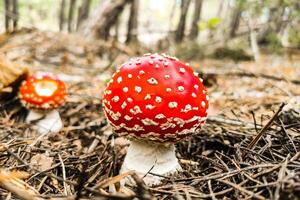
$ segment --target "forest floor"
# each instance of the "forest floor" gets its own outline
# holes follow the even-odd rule
[[[188,61],[192,67],[202,75],[210,96],[210,108],[207,122],[200,132],[194,134],[191,140],[176,143],[178,157],[183,170],[173,176],[166,177],[161,185],[151,187],[145,186],[139,178],[132,174],[117,175],[125,155],[128,141],[113,134],[104,117],[101,106],[101,97],[106,81],[120,64],[139,53],[121,44],[97,41],[88,41],[78,36],[59,33],[32,31],[27,30],[13,35],[0,35],[0,52],[5,54],[11,60],[25,64],[33,71],[51,71],[67,82],[69,93],[66,104],[59,109],[64,125],[63,130],[58,134],[39,135],[27,125],[23,121],[27,113],[16,98],[4,103],[0,108],[0,186],[4,179],[10,182],[17,191],[27,190],[27,194],[38,194],[43,199],[75,199],[75,194],[80,193],[83,199],[93,198],[98,199],[131,199],[135,197],[142,199],[197,199],[201,198],[216,199],[299,199],[300,187],[300,52],[286,54],[279,56],[263,55],[259,64],[252,61],[242,62],[235,62],[228,60],[217,60],[209,59]],[[119,182],[123,177],[131,175],[136,180],[137,186],[120,186]],[[0,188],[0,199],[15,199],[10,192],[15,192],[13,189],[9,191]],[[6,170],[27,172],[25,180],[22,173],[6,174]],[[26,194],[19,194],[23,199]],[[257,143],[252,142],[257,138]]]

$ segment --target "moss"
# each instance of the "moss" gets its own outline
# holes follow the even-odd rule
[[[295,29],[290,29],[289,32],[288,40],[291,45],[292,46],[298,48],[300,48],[300,28],[299,30]]]
[[[282,54],[283,52],[283,50],[281,42],[279,36],[277,34],[272,32],[267,35],[266,40],[267,46],[266,46],[269,53],[274,54]]]
[[[214,58],[219,59],[230,59],[236,61],[248,61],[253,59],[253,57],[249,55],[242,49],[241,48],[231,49],[227,47],[219,47],[221,48],[217,48],[211,56]]]
[[[193,60],[202,59],[204,56],[204,52],[202,46],[194,42],[186,42],[184,43],[178,44],[175,49],[175,56],[182,58],[181,59],[188,60],[195,59]]]

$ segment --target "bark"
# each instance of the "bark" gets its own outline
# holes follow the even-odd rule
[[[133,0],[110,0],[106,6],[105,5],[105,9],[101,9],[101,7],[98,7],[93,14],[87,21],[87,26],[85,30],[84,28],[84,35],[89,36],[95,38],[107,40],[109,36],[110,30],[116,23],[119,16],[122,12],[126,4],[132,1]]]
[[[188,10],[191,0],[181,0],[181,8],[180,19],[176,30],[175,39],[176,42],[181,42],[183,40],[184,36],[185,29],[186,23],[186,18]]]
[[[237,4],[233,11],[231,18],[230,24],[229,27],[229,38],[232,38],[236,36],[236,32],[239,26],[242,12],[242,5],[241,1],[237,1]]]
[[[81,6],[79,8],[78,15],[77,24],[76,28],[77,26],[77,30],[79,29],[82,22],[87,19],[89,15],[90,9],[91,0],[83,0]]]
[[[248,12],[247,15],[246,19],[248,27],[250,34],[250,43],[252,51],[254,56],[255,62],[259,62],[260,58],[260,53],[258,44],[257,39],[257,34],[255,28],[254,30],[254,26],[252,18]]]
[[[6,32],[10,32],[10,23],[11,19],[10,14],[11,16],[10,10],[11,6],[11,2],[10,0],[6,0],[4,1],[5,7],[5,26]]]
[[[13,9],[12,7],[12,12],[14,17],[13,18],[13,29],[14,31],[17,30],[18,21],[19,17],[18,8],[18,0],[13,0],[12,5]]]
[[[119,30],[120,20],[118,19],[116,20],[115,29],[115,33],[114,37],[115,41],[118,41],[119,39]]]
[[[270,8],[270,12],[268,22],[260,32],[258,38],[258,43],[266,43],[268,35],[273,32],[274,33],[279,33],[282,28],[284,16],[284,10],[285,8],[280,4],[276,7]]]
[[[65,21],[64,11],[65,9],[65,0],[61,0],[60,8],[59,19],[59,30],[62,31],[64,27]]]
[[[71,32],[73,31],[73,24],[74,10],[76,2],[76,0],[70,0],[70,3],[68,15],[68,31]]]
[[[218,29],[214,32],[217,33],[213,36],[215,41],[217,37],[221,42],[222,47],[223,46],[227,46],[225,45],[228,38],[226,36],[227,30],[227,26],[229,23],[229,1],[227,0],[223,0],[225,1],[221,1],[218,10],[218,14],[217,16],[221,21],[217,28]]]
[[[173,3],[171,9],[169,20],[169,25],[168,29],[171,34],[172,31],[172,24],[173,18],[175,14],[176,6],[176,0],[173,0]]]
[[[198,24],[198,23],[200,19],[201,15],[202,4],[203,0],[195,0],[195,5],[193,18],[192,22],[191,31],[189,37],[192,40],[197,38],[198,36],[199,31]]]
[[[128,22],[127,36],[126,43],[130,43],[132,42],[134,43],[138,42],[137,32],[138,28],[138,14],[139,0],[134,0],[131,2],[130,9],[130,14]]]

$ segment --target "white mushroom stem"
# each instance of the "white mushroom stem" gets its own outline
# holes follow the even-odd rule
[[[132,140],[129,147],[123,164],[121,170],[121,174],[128,171],[133,170],[144,180],[147,185],[156,185],[160,183],[163,178],[162,177],[149,174],[148,172],[155,174],[164,176],[172,174],[181,169],[181,167],[175,154],[175,148],[174,144],[166,144],[150,142],[145,141],[141,140]]]
[[[46,134],[52,132],[52,133],[56,133],[60,131],[62,127],[62,122],[59,114],[57,110],[43,111],[34,110],[30,110],[28,115],[26,119],[26,123],[32,123],[34,124],[33,128],[37,130],[40,134]]]

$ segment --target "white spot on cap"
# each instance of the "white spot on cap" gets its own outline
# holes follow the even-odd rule
[[[165,130],[169,128],[175,128],[176,126],[177,125],[171,122],[167,121],[166,123],[160,125],[161,130]]]
[[[169,62],[165,61],[164,64],[164,66],[168,66]]]
[[[172,109],[177,107],[178,105],[178,103],[176,102],[169,102],[168,106],[170,106],[168,107]]]
[[[150,94],[146,94],[145,98],[144,99],[144,100],[151,99],[151,95]]]
[[[135,105],[137,106],[134,106],[131,110],[130,108],[130,113],[134,114],[135,115],[139,113],[143,113],[142,112],[139,106]]]
[[[206,94],[206,90],[201,91],[204,93],[202,94]]]
[[[141,64],[141,60],[139,59],[137,59],[136,62],[137,65]]]
[[[145,129],[140,126],[141,125],[135,124],[133,128],[133,130],[138,131],[143,131]]]
[[[165,75],[164,77],[165,79],[169,79],[170,77],[170,75]]]
[[[142,70],[140,70],[139,73],[141,75],[145,74],[146,73]]]
[[[192,73],[197,77],[198,77],[199,73],[195,72]]]
[[[162,98],[158,96],[156,96],[155,101],[158,103],[162,102]]]
[[[197,98],[197,96],[193,91],[192,96],[193,98]]]
[[[201,78],[199,78],[202,83],[203,81],[203,79]]]
[[[121,116],[121,113],[117,112],[115,113],[112,111],[110,111],[109,113],[113,120],[117,121],[118,119],[119,121],[119,117]]]
[[[147,126],[151,126],[152,125],[157,126],[158,124],[158,123],[148,118],[143,119],[141,120],[144,125]]]
[[[158,114],[154,117],[157,119],[162,119],[166,117],[165,115],[161,113],[162,114]]]
[[[128,74],[128,78],[132,78],[133,77],[132,74]]]
[[[150,104],[148,104],[144,107],[147,107],[145,108],[151,110],[155,108],[156,107]]]
[[[180,91],[184,91],[184,87],[183,86],[179,86],[178,89]]]
[[[123,90],[123,92],[128,92],[128,87],[124,87]]]
[[[206,100],[209,101],[209,97],[210,96],[206,95]]]
[[[127,105],[128,104],[124,101],[121,106],[122,109],[126,109],[125,108]]]
[[[105,94],[109,94],[108,95],[112,93],[112,91],[111,90],[107,90],[106,89]]]
[[[125,120],[129,121],[134,117],[131,117],[127,115],[125,115],[124,118]]]
[[[150,59],[149,64],[153,65],[151,64],[154,64],[154,62],[155,61],[151,60]]]
[[[194,87],[196,89],[200,88],[199,87],[199,85],[195,84]]]
[[[129,97],[127,99],[128,102],[133,102],[133,99]]]
[[[158,70],[159,66],[158,63],[157,65],[156,63],[155,68],[157,68]]]
[[[142,88],[139,86],[135,86],[135,90],[138,94],[139,93],[142,91]]]
[[[158,82],[155,78],[151,78],[147,80],[148,82],[149,83],[153,85],[157,85],[158,83]]]
[[[114,96],[112,99],[112,101],[117,102],[119,101],[119,96]]]
[[[205,108],[206,104],[203,100],[201,103],[202,108]]]
[[[181,66],[179,69],[179,72],[184,73],[187,71],[183,68]]]
[[[170,88],[166,88],[166,92],[171,92],[173,90]]]
[[[122,82],[122,77],[121,76],[117,78],[117,82],[120,83]]]
[[[178,126],[179,125],[181,127],[183,127],[185,123],[185,121],[183,119],[179,118],[175,117],[177,118],[174,118],[174,120]]]
[[[181,113],[182,112],[186,113],[192,110],[192,106],[189,104],[187,104],[184,109],[181,109]]]

